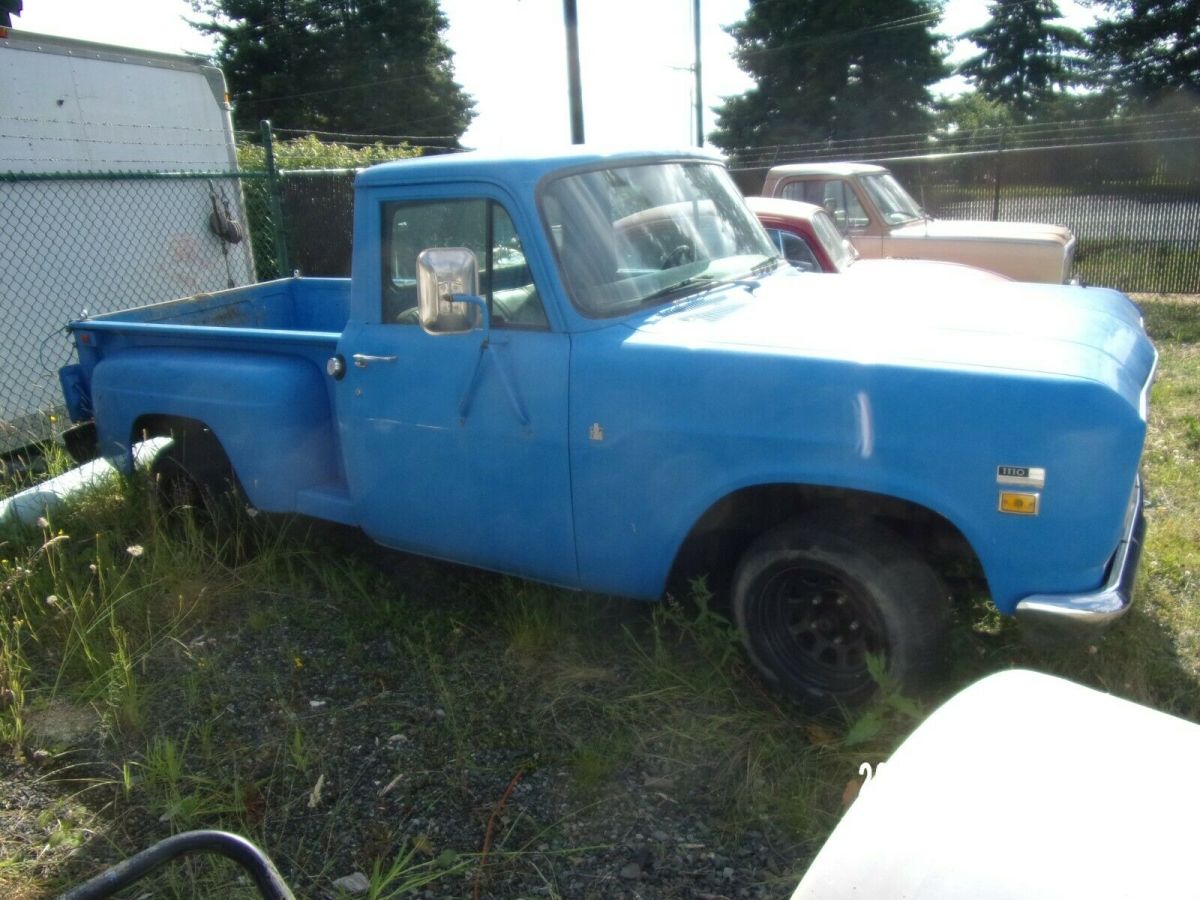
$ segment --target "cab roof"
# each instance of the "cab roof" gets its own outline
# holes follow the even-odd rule
[[[559,171],[592,166],[648,163],[683,160],[722,163],[722,158],[712,153],[694,148],[674,150],[615,150],[588,145],[536,149],[526,152],[508,152],[474,151],[412,158],[379,164],[361,171],[356,178],[356,187],[362,187],[440,181],[449,179],[499,182],[507,184],[535,184],[547,175]]]
[[[769,176],[822,175],[828,175],[845,177],[855,175],[876,173],[886,171],[884,167],[874,164],[851,162],[811,162],[787,164],[775,166],[770,169]]]

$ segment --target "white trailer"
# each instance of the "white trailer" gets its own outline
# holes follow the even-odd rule
[[[50,413],[62,403],[55,371],[71,354],[61,327],[84,312],[96,313],[254,282],[250,240],[238,240],[246,221],[240,182],[208,175],[237,172],[235,141],[223,74],[203,59],[118,47],[0,28],[0,236],[5,274],[0,280],[0,454],[46,436]]]

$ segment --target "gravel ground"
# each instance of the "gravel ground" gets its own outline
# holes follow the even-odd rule
[[[788,896],[813,850],[768,821],[735,820],[712,792],[704,769],[674,764],[665,748],[650,742],[607,759],[588,703],[550,713],[535,667],[506,653],[499,638],[452,623],[437,647],[421,646],[422,627],[333,627],[355,613],[329,600],[254,596],[203,631],[164,648],[144,673],[149,703],[139,739],[103,740],[94,715],[72,734],[33,740],[53,746],[52,753],[0,766],[0,830],[6,854],[47,875],[74,882],[175,831],[220,825],[240,830],[265,847],[300,897],[336,896],[335,882],[410,847],[413,866],[451,873],[406,895],[425,897],[697,898],[768,898]],[[390,554],[387,564],[400,592],[465,579],[469,590],[498,588],[499,579]],[[155,741],[171,743],[183,761],[175,781],[152,774]],[[571,749],[583,734],[598,747],[582,770]],[[133,790],[122,801],[121,762],[133,761]],[[623,674],[611,669],[593,676],[609,683]],[[645,619],[641,607],[630,604],[628,615]],[[469,615],[470,605],[449,604]]]

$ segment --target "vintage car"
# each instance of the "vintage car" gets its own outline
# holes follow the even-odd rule
[[[854,277],[907,282],[937,280],[945,282],[980,282],[1009,280],[1004,276],[989,270],[957,263],[926,260],[900,259],[864,259],[854,246],[838,229],[830,215],[821,207],[814,204],[776,198],[747,197],[747,203],[767,232],[774,244],[793,267],[802,272],[834,273],[850,275]]]
[[[1065,283],[1071,279],[1077,240],[1069,228],[1059,225],[1028,223],[936,219],[926,213],[887,169],[876,165],[838,162],[777,165],[769,171],[764,182],[763,195],[813,203],[825,208],[864,258],[890,257],[942,260],[986,268],[1019,281]]]
[[[1011,670],[990,676],[958,693],[924,721],[886,761],[864,760],[857,770],[867,780],[793,893],[792,900],[851,900],[917,898],[924,900],[1050,900],[1196,897],[1195,819],[1200,803],[1200,725],[1055,677],[1031,671]]]

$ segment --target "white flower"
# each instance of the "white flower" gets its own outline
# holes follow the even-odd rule
[[[47,518],[43,516],[39,516],[36,521],[36,523],[39,528],[46,529],[50,527],[50,524]]]
[[[132,558],[138,558],[144,555],[145,551],[144,547],[138,543],[127,547],[126,551]]]

